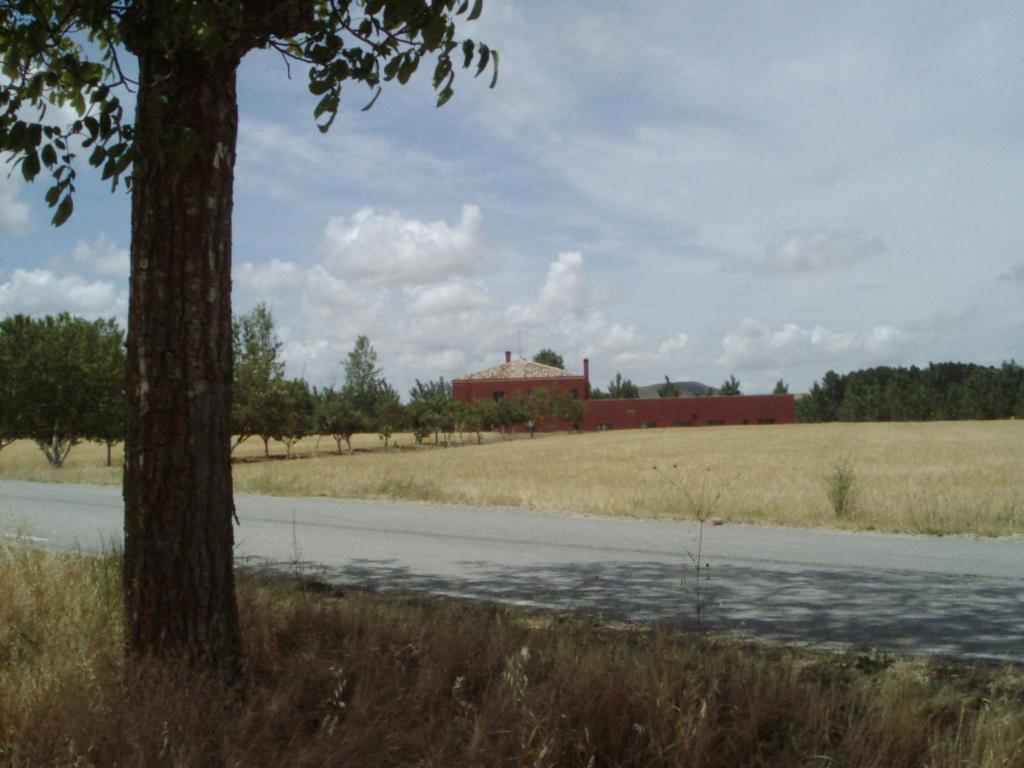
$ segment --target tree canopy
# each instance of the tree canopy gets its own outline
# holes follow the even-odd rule
[[[62,225],[72,214],[79,152],[115,187],[143,157],[135,145],[145,131],[130,122],[118,91],[140,87],[124,59],[153,54],[183,63],[189,56],[233,66],[252,48],[274,48],[284,59],[306,67],[308,91],[316,98],[313,117],[321,131],[328,130],[340,111],[345,83],[358,83],[370,90],[363,110],[373,105],[386,82],[406,83],[428,55],[435,58],[432,77],[439,107],[452,98],[455,67],[473,68],[478,76],[491,69],[491,88],[497,81],[499,54],[483,43],[456,39],[455,20],[460,16],[471,22],[482,13],[482,0],[364,0],[221,0],[205,3],[153,0],[101,3],[78,0],[4,0],[0,5],[0,49],[3,53],[0,87],[0,150],[11,153],[25,181],[33,181],[44,169],[53,176],[45,200],[54,209],[53,224]],[[169,125],[163,136],[184,163],[189,160],[197,138],[188,130]],[[62,125],[47,117],[56,107],[71,108],[76,118]]]
[[[95,440],[109,444],[120,440],[123,429],[124,335],[113,319],[92,321],[62,313],[41,318],[13,315],[0,320],[0,447],[14,439],[22,438],[34,440],[53,468],[61,467],[73,447],[83,440]]]
[[[719,391],[721,395],[730,396],[737,396],[742,394],[740,386],[740,382],[736,379],[734,375],[730,375],[719,387]]]
[[[664,383],[657,388],[657,393],[660,398],[668,398],[679,397],[682,393],[679,387],[675,383],[671,381],[668,375],[666,375]]]
[[[548,348],[544,348],[534,355],[533,360],[535,362],[552,366],[561,369],[565,369],[563,357],[552,349]]]

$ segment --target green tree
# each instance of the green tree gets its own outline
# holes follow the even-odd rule
[[[85,439],[116,439],[116,412],[112,412],[121,390],[120,370],[115,366],[123,362],[122,333],[113,320],[88,321],[64,313],[35,319],[21,315],[5,318],[0,325],[0,358],[5,371],[5,388],[13,413],[3,418],[10,425],[4,429],[14,436],[34,440],[53,468],[61,468],[73,446]]]
[[[124,390],[125,352],[123,333],[113,320],[103,321],[92,369],[94,378],[90,383],[95,389],[95,400],[91,406],[86,432],[88,439],[105,444],[107,466],[112,466],[112,446],[124,440],[125,394]]]
[[[658,387],[657,392],[659,398],[672,398],[681,396],[681,391],[677,385],[671,381],[667,374],[665,377],[665,383]]]
[[[740,383],[732,374],[731,376],[720,385],[719,390],[721,395],[730,396],[734,396],[741,395]]]
[[[533,361],[539,363],[552,366],[561,369],[565,369],[563,357],[553,350],[549,348],[544,348],[533,357]]]
[[[629,379],[624,379],[619,371],[617,372],[615,378],[609,382],[608,389],[608,396],[612,399],[632,399],[639,398],[639,388]]]
[[[817,423],[831,421],[831,405],[823,388],[815,380],[808,394],[802,397],[798,396],[795,403],[797,421],[801,423]]]
[[[777,395],[789,394],[789,389],[787,384],[783,379],[779,379],[774,386],[772,394]]]
[[[268,431],[264,422],[268,417],[268,410],[276,406],[277,389],[284,376],[284,364],[279,358],[281,343],[275,333],[273,317],[266,305],[261,303],[245,314],[233,319],[233,399],[231,429],[234,439],[231,446],[232,451],[242,442],[252,435]],[[269,451],[265,441],[265,452]]]
[[[320,434],[330,435],[336,442],[338,453],[341,454],[341,443],[345,442],[350,453],[352,449],[351,439],[354,434],[367,431],[368,427],[365,417],[354,407],[343,392],[328,388],[318,393],[315,415],[316,430]]]
[[[355,408],[369,418],[374,417],[377,400],[386,383],[378,366],[378,355],[367,336],[361,334],[357,339],[353,349],[348,355],[344,363],[344,371],[345,379],[343,389],[346,396]]]
[[[448,435],[455,431],[458,419],[458,415],[452,393],[451,384],[441,377],[436,381],[421,382],[418,378],[410,392],[410,400],[407,410],[408,420],[417,442],[422,442],[429,434],[433,433],[435,446],[439,443],[439,434],[443,432]],[[445,446],[449,442],[446,436]]]
[[[403,428],[405,420],[405,413],[400,401],[399,393],[386,382],[382,382],[378,390],[374,408],[374,421],[380,438],[384,443],[385,451],[389,446],[390,440],[394,434]]]
[[[315,427],[316,402],[307,383],[301,379],[290,379],[282,382],[280,386],[281,416],[275,438],[284,443],[286,447],[286,457],[290,457],[293,446],[300,440],[313,432]]]
[[[573,397],[570,393],[562,391],[557,393],[553,399],[551,411],[553,419],[565,423],[567,430],[578,429],[581,420],[586,411],[586,402]]]
[[[0,323],[0,449],[14,441],[27,436],[28,429],[25,423],[33,408],[32,400],[33,392],[27,377],[31,374],[30,362],[34,340],[33,321],[25,314],[5,317]]]
[[[478,445],[482,443],[482,432],[495,429],[498,419],[498,404],[491,400],[475,400],[468,402],[457,402],[456,407],[459,413],[459,419],[466,429],[475,433]]]
[[[215,2],[144,0],[105,3],[77,0],[5,0],[0,8],[0,37],[4,78],[0,83],[0,151],[11,153],[25,180],[34,180],[44,168],[53,176],[46,198],[59,225],[72,214],[78,149],[115,184],[130,173],[132,212],[130,299],[127,341],[124,582],[125,642],[130,655],[170,657],[213,668],[234,669],[241,649],[232,564],[233,543],[230,450],[231,386],[231,221],[238,118],[236,73],[243,56],[253,48],[271,48],[306,67],[309,91],[318,99],[313,115],[324,132],[336,118],[345,83],[362,83],[377,96],[384,81],[407,82],[425,58],[434,57],[433,80],[439,106],[449,100],[456,66],[496,69],[497,57],[487,46],[455,38],[455,20],[479,16],[482,3],[457,0],[222,0]],[[135,84],[135,123],[130,125],[116,94],[118,86]],[[51,125],[54,104],[72,109],[77,116],[66,125]],[[138,83],[132,83],[119,59],[127,52],[137,58]]]

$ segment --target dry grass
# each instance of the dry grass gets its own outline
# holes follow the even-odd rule
[[[234,688],[154,668],[128,672],[114,638],[120,637],[118,562],[0,545],[0,764],[102,766],[499,766],[843,766],[1007,768],[1024,764],[1024,675],[1020,670],[953,666],[861,654],[815,654],[658,632],[617,629],[563,618],[533,616],[508,609],[447,601],[314,592],[297,584],[240,574],[240,601],[248,660],[241,680]]]
[[[1024,421],[791,425],[627,431],[573,435],[557,434],[505,441],[492,436],[486,445],[382,452],[376,435],[357,436],[354,455],[334,455],[330,439],[321,440],[321,456],[300,460],[238,464],[234,469],[236,491],[264,494],[403,499],[517,507],[619,516],[685,518],[692,514],[680,494],[652,466],[663,467],[691,489],[699,489],[698,476],[729,485],[714,513],[732,522],[938,534],[1011,535],[1024,533]],[[36,447],[22,443],[0,451],[0,476],[78,482],[119,482],[119,470],[105,468],[103,446],[77,446],[64,470],[50,470]],[[827,496],[827,478],[843,461],[854,470],[854,506],[838,520]],[[264,449],[257,439],[240,447],[239,455],[259,455]],[[301,443],[297,450],[313,452],[315,439]],[[410,447],[413,438],[403,434],[399,444]]]

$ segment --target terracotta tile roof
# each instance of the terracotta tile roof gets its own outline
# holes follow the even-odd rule
[[[471,380],[516,379],[582,378],[581,375],[551,366],[524,359],[518,359],[467,375],[464,379]]]

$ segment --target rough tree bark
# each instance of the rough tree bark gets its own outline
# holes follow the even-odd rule
[[[136,159],[132,196],[132,271],[127,343],[127,385],[124,578],[127,649],[135,654],[181,659],[222,668],[233,667],[241,651],[233,573],[233,505],[230,460],[230,423],[232,356],[230,287],[232,195],[237,131],[236,71],[239,57],[166,56],[145,50],[138,52],[140,69],[136,122]]]
[[[124,40],[139,62],[133,165],[130,295],[127,346],[124,496],[125,510],[124,594],[125,598],[125,645],[130,656],[162,658],[231,673],[237,666],[241,650],[233,570],[233,505],[230,454],[230,418],[232,399],[231,229],[238,114],[235,76],[242,56],[251,48],[264,45],[270,36],[290,37],[309,27],[314,17],[312,0],[248,0],[241,4],[206,5],[210,24],[196,26],[190,9],[173,0],[138,0],[124,20]]]

